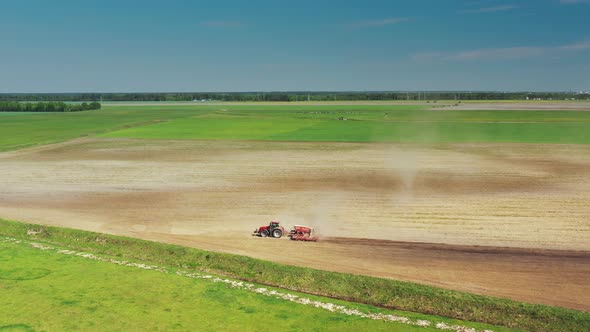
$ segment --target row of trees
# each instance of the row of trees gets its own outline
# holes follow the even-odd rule
[[[190,93],[186,92],[176,93],[90,93],[68,94],[0,94],[0,101],[79,101],[88,102],[100,100],[105,101],[221,101],[338,101],[365,100],[519,100],[530,99],[553,100],[585,100],[590,99],[590,93],[558,92],[446,92],[427,91],[429,92],[241,92],[219,93]]]
[[[84,103],[78,104],[73,104],[61,102],[40,102],[34,103],[12,102],[0,101],[0,112],[75,112],[89,110],[101,109],[101,104],[97,102]]]

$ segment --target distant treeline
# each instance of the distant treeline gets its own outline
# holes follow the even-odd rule
[[[101,109],[101,104],[97,102],[84,103],[78,104],[70,104],[62,102],[42,102],[32,103],[28,102],[0,101],[0,112],[74,112]]]
[[[239,92],[217,93],[190,93],[186,92],[178,93],[95,93],[43,94],[0,94],[0,101],[82,101],[86,102],[97,101],[210,101],[333,101],[398,100],[410,100],[414,101],[427,100],[433,101],[438,100],[569,100],[585,100],[590,99],[590,93],[560,92],[441,92],[428,91],[430,92]]]

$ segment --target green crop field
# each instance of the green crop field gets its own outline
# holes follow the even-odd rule
[[[12,150],[35,145],[53,143],[81,137],[98,135],[102,137],[161,139],[197,139],[319,141],[375,142],[510,142],[533,143],[567,143],[590,144],[590,112],[568,111],[461,111],[427,110],[424,106],[390,105],[252,105],[245,104],[212,105],[152,105],[134,106],[113,104],[104,106],[102,110],[70,113],[15,114],[11,113],[0,114],[0,151]]]
[[[70,113],[41,113],[4,116],[0,112],[0,151],[12,150],[37,145],[59,142],[75,138],[93,135],[97,133],[119,129],[127,126],[142,125],[162,119],[168,120],[184,116],[190,116],[200,112],[189,107],[172,107],[165,109],[154,108],[136,109],[116,108]]]
[[[0,331],[86,330],[117,331],[142,330],[214,330],[272,331],[281,330],[383,331],[436,331],[434,323],[457,324],[481,329],[492,329],[496,331],[509,331],[509,329],[482,324],[476,324],[405,312],[386,311],[373,307],[291,292],[289,293],[315,301],[338,304],[367,313],[380,313],[406,317],[412,321],[429,320],[433,326],[427,328],[349,315],[273,297],[208,279],[187,277],[170,268],[161,269],[135,263],[121,265],[121,259],[101,255],[102,261],[72,253],[64,254],[64,249],[37,243],[35,248],[27,241],[17,241],[0,236],[0,287],[2,295],[0,299]]]
[[[330,106],[305,109],[295,107],[271,108],[259,107],[259,109],[235,107],[198,116],[173,120],[161,123],[115,131],[102,135],[106,137],[119,137],[161,139],[220,139],[243,140],[378,142],[423,142],[427,143],[448,142],[511,142],[534,143],[590,143],[590,113],[583,112],[527,111],[428,111],[415,106],[378,106],[374,107]]]

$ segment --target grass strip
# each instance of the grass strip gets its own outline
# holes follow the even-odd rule
[[[31,240],[0,236],[0,258],[6,265],[0,267],[0,287],[4,288],[4,306],[0,306],[0,331],[4,331],[2,326],[24,323],[38,330],[92,330],[100,325],[99,331],[129,330],[236,330],[301,331],[300,321],[305,321],[305,330],[431,332],[441,331],[470,332],[521,332],[514,329],[395,310],[389,310],[363,304],[353,303],[254,284],[218,276],[164,266],[148,265],[140,261],[132,261],[68,249]],[[232,317],[230,322],[219,317]],[[187,279],[193,279],[195,283],[187,283]],[[260,325],[261,321],[273,323]],[[148,321],[151,326],[143,326]],[[54,315],[57,310],[62,314]],[[71,283],[75,280],[75,289]],[[30,303],[36,303],[32,309]]]
[[[279,287],[285,289],[389,308],[416,312],[533,331],[587,331],[590,326],[590,314],[585,312],[542,305],[537,305],[443,289],[407,282],[305,268],[279,264],[238,255],[218,253],[174,245],[71,229],[37,225],[4,220],[0,220],[0,234],[20,238],[31,238],[80,250],[128,258],[186,269],[209,272],[251,282]]]

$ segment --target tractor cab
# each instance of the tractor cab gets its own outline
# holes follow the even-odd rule
[[[258,228],[254,231],[252,235],[254,235],[262,237],[269,237],[278,238],[282,237],[285,232],[284,228],[279,225],[281,224],[277,221],[271,221],[268,226],[262,226]]]

